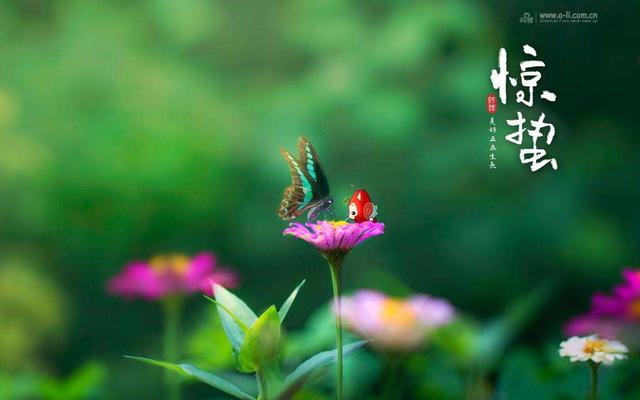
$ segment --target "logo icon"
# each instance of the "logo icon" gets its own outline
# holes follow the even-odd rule
[[[529,24],[533,23],[534,18],[531,16],[529,12],[524,12],[522,17],[520,17],[519,22],[521,23],[525,23]]]

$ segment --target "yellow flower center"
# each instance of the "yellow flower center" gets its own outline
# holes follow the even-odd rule
[[[384,300],[380,312],[381,319],[387,324],[404,327],[413,325],[416,320],[416,315],[409,303],[396,299],[391,298]]]
[[[349,224],[345,221],[326,221],[328,222],[335,228],[348,225]]]
[[[631,316],[635,318],[640,318],[640,298],[639,298],[630,303],[628,310]]]
[[[159,273],[172,273],[181,276],[185,275],[187,271],[190,262],[190,258],[185,255],[181,254],[169,254],[167,255],[159,255],[152,258],[149,262],[150,267],[155,271]]]
[[[584,352],[588,354],[594,354],[597,352],[602,352],[604,349],[606,345],[606,341],[604,340],[597,339],[595,340],[587,339],[585,345],[583,349]]]

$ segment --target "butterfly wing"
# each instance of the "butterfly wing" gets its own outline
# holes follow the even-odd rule
[[[298,160],[288,151],[281,149],[281,153],[289,166],[292,178],[292,182],[290,186],[286,188],[277,214],[284,220],[290,220],[294,219],[303,213],[309,210],[308,220],[314,220],[320,212],[330,206],[331,202],[326,200],[329,196],[329,186],[322,166],[316,151],[312,144],[305,137],[300,137],[298,141],[299,156]]]
[[[304,137],[300,137],[298,141],[299,158],[301,170],[304,172],[312,187],[313,195],[313,200],[316,201],[324,198],[330,195],[328,182],[320,160],[314,146]]]
[[[313,185],[309,180],[299,161],[289,152],[282,148],[280,152],[287,163],[291,173],[292,184],[285,189],[281,203],[277,214],[284,220],[290,220],[294,219],[305,212],[313,198]]]

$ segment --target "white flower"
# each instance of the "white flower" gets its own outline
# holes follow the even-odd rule
[[[602,339],[595,335],[586,337],[572,337],[560,344],[559,355],[563,357],[570,357],[571,362],[582,361],[592,361],[596,363],[601,363],[606,365],[610,365],[617,359],[625,359],[628,348],[623,344],[618,341]]]

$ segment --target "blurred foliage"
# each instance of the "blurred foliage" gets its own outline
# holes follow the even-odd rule
[[[548,299],[542,317],[521,327],[517,347],[559,341],[561,321],[585,308],[591,292],[607,288],[618,279],[620,267],[640,261],[640,214],[635,206],[639,196],[636,118],[637,47],[630,37],[640,5],[632,2],[603,6],[568,0],[561,8],[599,12],[598,24],[578,26],[519,24],[522,13],[557,9],[551,0],[507,2],[347,0],[257,2],[210,0],[81,1],[9,0],[0,3],[0,255],[19,254],[0,266],[0,366],[13,375],[36,367],[47,375],[68,376],[90,356],[108,361],[112,375],[105,390],[113,398],[158,398],[160,373],[124,362],[121,354],[158,352],[161,322],[156,305],[120,301],[104,295],[104,282],[128,261],[161,252],[214,250],[222,263],[236,268],[244,279],[240,296],[251,304],[266,304],[305,277],[309,284],[287,323],[294,331],[330,297],[329,273],[319,256],[301,243],[281,238],[283,223],[274,216],[281,192],[288,182],[288,171],[277,150],[280,145],[293,149],[298,134],[307,134],[319,150],[337,200],[350,196],[353,186],[369,190],[388,229],[383,239],[357,249],[345,263],[345,288],[374,287],[388,292],[419,291],[441,296],[483,321],[549,278],[557,278],[557,296]],[[537,104],[532,112],[545,112],[558,129],[552,148],[561,168],[532,174],[517,161],[517,148],[503,141],[498,149],[499,168],[491,175],[487,170],[485,97],[491,90],[488,71],[496,66],[499,46],[508,49],[510,69],[520,60],[522,44],[532,44],[547,64],[540,86],[558,93],[555,104]],[[227,363],[224,355],[202,352],[211,334],[211,350],[224,346],[214,322],[187,343],[188,356],[202,353],[213,370]],[[437,360],[426,361],[432,382],[460,380]],[[208,320],[202,302],[192,301],[186,322],[192,326]],[[499,108],[500,133],[515,107]],[[428,385],[419,389],[437,399],[447,393]],[[460,347],[473,335],[474,327],[461,327]],[[186,389],[188,399],[203,395],[193,384]],[[498,379],[500,393],[510,393],[510,386]],[[503,358],[497,357],[496,371],[503,367]],[[514,362],[538,365],[542,360]]]
[[[105,399],[103,387],[106,376],[105,366],[96,362],[89,362],[80,367],[69,376],[60,380],[37,373],[28,373],[11,377],[0,373],[0,398],[6,400],[30,400],[34,399],[43,400],[96,400]]]
[[[11,371],[34,367],[44,362],[43,356],[51,353],[46,347],[58,345],[64,336],[67,306],[65,297],[58,288],[47,279],[46,274],[18,258],[5,258],[0,261],[0,319],[2,326],[0,330],[0,370]]]
[[[190,333],[186,339],[186,347],[185,356],[191,363],[209,371],[217,371],[228,368],[233,366],[232,348],[226,337],[219,317],[214,307],[208,307],[197,327]]]
[[[345,367],[345,390],[347,399],[360,399],[363,393],[381,393],[380,400],[384,400],[388,386],[402,386],[403,398],[470,399],[489,399],[493,390],[493,385],[488,378],[498,372],[498,361],[504,358],[510,346],[517,336],[538,314],[549,294],[550,285],[543,285],[520,298],[504,310],[503,314],[497,316],[484,323],[464,314],[458,316],[454,322],[437,330],[428,340],[424,349],[398,359],[397,355],[386,354],[357,352],[350,356]],[[334,340],[333,316],[329,305],[325,305],[311,315],[307,324],[302,330],[289,334],[286,341],[286,361],[299,360],[324,348],[331,348]],[[400,370],[393,373],[401,375],[402,385],[397,379],[389,381],[390,369],[399,363],[405,364]],[[324,387],[331,387],[334,379],[322,381]],[[347,333],[347,341],[358,340]]]
[[[505,360],[503,368],[500,372],[495,396],[495,400],[508,399],[516,399],[581,400],[587,397],[588,392],[589,372],[588,366],[581,363],[574,364],[557,357],[557,348],[553,347],[542,351],[536,351],[520,348],[510,353]],[[640,394],[640,389],[637,384],[637,376],[640,370],[640,363],[633,359],[622,365],[601,368],[599,374],[599,399],[610,399],[629,400],[637,398]]]

